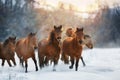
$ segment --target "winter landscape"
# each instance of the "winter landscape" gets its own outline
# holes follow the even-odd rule
[[[120,75],[120,48],[112,48],[100,49],[96,48],[92,50],[84,50],[82,55],[86,63],[86,65],[87,66],[83,67],[81,62],[78,64],[80,65],[78,71],[76,71],[73,69],[69,69],[69,65],[65,65],[60,59],[58,66],[56,66],[56,71],[52,71],[53,67],[52,65],[43,69],[36,72],[35,69],[33,61],[30,59],[29,59],[28,63],[29,61],[28,73],[25,73],[24,70],[19,64],[18,58],[16,56],[17,62],[17,66],[13,67],[9,67],[7,63],[8,62],[6,62],[4,67],[0,66],[0,80],[57,80],[74,80],[72,79],[78,80],[82,79],[83,80],[119,80],[120,78],[119,73]],[[37,55],[37,52],[36,53]]]
[[[120,71],[120,0],[0,0],[0,54],[0,80],[120,80],[120,75],[119,77]],[[24,67],[19,63],[19,59],[16,52],[16,47],[14,52],[15,56],[16,66],[9,67],[9,66],[6,60],[4,66],[2,66],[2,57],[1,53],[4,52],[5,50],[2,51],[1,44],[3,43],[4,45],[5,40],[10,38],[11,37],[15,38],[16,42],[15,45],[21,39],[27,36],[31,35],[34,36],[34,32],[37,39],[36,41],[40,42],[42,39],[49,38],[50,32],[58,26],[62,26],[61,33],[62,33],[60,37],[59,36],[57,37],[61,39],[61,44],[67,38],[66,33],[67,28],[71,28],[77,31],[78,30],[82,28],[84,29],[83,31],[85,35],[89,35],[93,45],[93,49],[89,49],[89,48],[85,46],[82,52],[82,56],[87,66],[83,66],[81,59],[79,62],[78,71],[75,71],[75,64],[73,69],[69,69],[70,64],[72,63],[67,64],[63,64],[65,63],[61,60],[61,54],[58,61],[58,65],[55,67],[57,71],[53,71],[53,63],[41,69],[40,70],[39,64],[38,49],[35,49],[35,57],[37,61],[38,69],[38,71],[35,71],[35,66],[33,61],[31,57],[28,60],[28,71],[29,72],[25,73],[26,67],[25,69],[25,64],[24,62]],[[23,47],[26,49],[26,53],[28,51],[27,48]],[[11,60],[12,65],[14,65]],[[23,55],[21,58],[23,59]],[[19,47],[18,50],[20,49]]]

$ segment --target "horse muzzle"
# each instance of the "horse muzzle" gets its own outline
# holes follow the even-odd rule
[[[81,40],[79,40],[79,43],[82,44],[84,42]]]
[[[37,49],[39,47],[34,47],[34,49]]]
[[[57,39],[60,43],[61,40],[61,37],[57,37]]]

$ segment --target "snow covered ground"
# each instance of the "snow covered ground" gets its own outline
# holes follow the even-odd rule
[[[86,67],[83,67],[80,60],[79,67],[78,71],[75,71],[75,69],[70,70],[69,67],[69,65],[64,65],[63,62],[59,61],[59,63],[57,67],[55,72],[51,71],[53,70],[53,67],[51,66],[45,68],[36,72],[35,69],[34,63],[33,63],[32,59],[29,59],[28,62],[28,73],[25,73],[23,68],[19,65],[19,62],[17,56],[16,57],[17,62],[17,66],[13,67],[9,67],[6,61],[4,67],[0,66],[0,80],[120,80],[120,48],[110,48],[108,49],[97,49],[89,50],[91,49],[85,50],[83,51],[83,55],[82,55],[86,63]],[[0,63],[1,65],[1,61],[0,59]]]

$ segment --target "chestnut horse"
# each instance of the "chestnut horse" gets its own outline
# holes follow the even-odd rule
[[[84,46],[86,46],[90,49],[91,49],[93,48],[93,44],[90,36],[88,35],[84,35],[84,43],[82,44],[84,48]],[[75,37],[75,32],[72,28],[68,28],[66,31],[67,38],[68,36],[69,38],[65,39],[67,40],[68,39],[69,40],[71,36],[72,37]],[[67,64],[69,63],[69,59],[67,58],[70,57],[64,54],[62,54],[62,59],[66,65]],[[82,55],[81,58],[80,58],[83,64],[84,67],[86,65],[84,61]]]
[[[19,59],[21,64],[23,65],[24,60],[25,62],[25,72],[27,72],[27,69],[28,65],[27,60],[28,58],[32,58],[35,64],[36,70],[37,71],[38,71],[37,62],[35,58],[35,51],[34,53],[35,49],[35,47],[36,49],[38,44],[37,43],[36,33],[30,33],[28,36],[19,40],[18,41],[16,44],[16,53]]]
[[[48,39],[41,40],[38,44],[38,51],[39,65],[41,69],[45,66],[43,65],[48,65],[48,62],[51,61],[54,63],[53,72],[55,69],[55,67],[58,63],[59,58],[60,54],[60,49],[61,51],[60,44],[62,30],[60,29],[62,29],[62,25],[61,25],[57,27],[55,25],[53,30],[52,30]]]
[[[71,66],[68,68],[72,69],[75,62],[76,60],[75,68],[76,72],[78,69],[78,65],[80,57],[81,58],[83,47],[82,47],[84,39],[84,37],[83,28],[77,28],[75,34],[75,36],[73,37],[71,37],[63,41],[62,51],[62,55],[65,55],[63,56],[68,57],[68,54],[70,56]]]
[[[2,59],[2,66],[4,66],[5,60],[7,60],[7,64],[8,63],[10,67],[12,66],[10,62],[11,59],[14,65],[16,65],[15,58],[14,59],[15,53],[14,54],[15,50],[15,46],[16,40],[15,42],[16,38],[17,37],[10,37],[3,42],[5,43],[0,43],[0,59]]]

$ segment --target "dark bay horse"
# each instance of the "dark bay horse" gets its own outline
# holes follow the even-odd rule
[[[75,36],[73,37],[68,38],[63,41],[62,52],[62,57],[64,55],[65,56],[64,60],[67,56],[68,58],[68,54],[70,56],[71,66],[68,68],[72,69],[75,62],[76,60],[75,68],[76,72],[78,69],[78,65],[80,57],[81,58],[83,47],[82,47],[84,39],[84,37],[83,28],[76,28]]]
[[[27,60],[28,58],[32,58],[35,64],[36,70],[37,71],[38,71],[37,62],[35,58],[35,51],[34,53],[35,49],[35,47],[36,49],[38,44],[37,43],[36,33],[30,33],[28,36],[17,41],[16,46],[16,53],[19,59],[20,59],[20,64],[21,62],[23,66],[23,62],[25,61],[25,69],[26,67],[25,72],[27,72],[27,69],[28,65]]]
[[[10,37],[3,42],[5,43],[0,43],[0,59],[2,59],[2,66],[4,66],[5,60],[7,60],[7,64],[8,63],[10,67],[12,66],[10,62],[11,59],[14,65],[16,65],[15,58],[14,59],[15,53],[15,49],[16,37]]]
[[[62,29],[62,25],[61,25],[57,27],[55,25],[54,28],[51,32],[48,39],[41,40],[38,44],[38,51],[39,65],[41,69],[45,66],[43,65],[48,65],[48,62],[51,61],[54,63],[54,67],[53,70],[55,70],[55,67],[58,63],[59,58],[61,49],[60,47],[60,43],[62,30],[60,29]]]
[[[86,46],[90,49],[94,48],[93,47],[93,45],[91,37],[89,35],[85,35],[84,33],[84,43],[82,45],[83,47]],[[75,37],[75,30],[72,28],[68,28],[66,31],[67,38],[65,39],[68,40],[72,38]],[[63,63],[68,64],[69,62],[69,58],[68,60],[69,56],[68,56],[64,54],[64,56],[63,54],[61,59],[65,62]],[[80,58],[83,64],[84,67],[86,65],[84,61],[82,55],[81,58]]]

